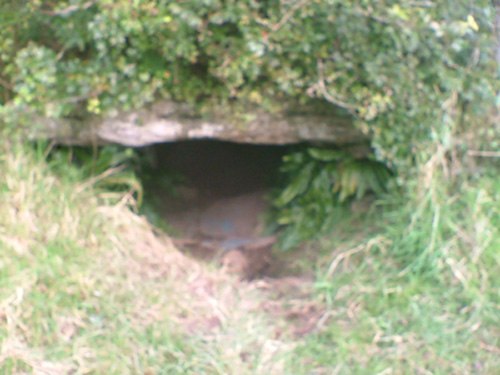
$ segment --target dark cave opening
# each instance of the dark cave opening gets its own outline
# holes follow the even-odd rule
[[[290,151],[290,146],[261,145],[247,144],[210,140],[196,140],[162,144],[153,146],[153,152],[155,157],[158,174],[172,172],[181,176],[185,184],[206,196],[214,199],[235,196],[269,188],[275,183],[278,176],[278,170],[283,156]]]
[[[264,270],[270,265],[271,249],[276,239],[266,231],[266,216],[271,207],[270,192],[279,184],[280,176],[279,170],[284,156],[301,145],[264,145],[244,144],[211,140],[196,140],[154,145],[142,150],[150,161],[147,171],[142,177],[147,204],[166,224],[169,233],[178,247],[190,255],[207,260],[217,260],[236,273],[248,278],[263,274]]]
[[[146,207],[155,213],[178,248],[189,255],[209,261],[216,261],[227,269],[247,279],[264,276],[275,277],[293,273],[294,263],[293,257],[289,259],[289,265],[284,264],[285,252],[277,251],[282,243],[278,208],[272,205],[272,198],[277,196],[290,183],[289,176],[281,173],[284,157],[298,151],[311,148],[310,142],[284,145],[264,145],[208,140],[192,140],[160,144],[141,149],[145,160],[149,160],[143,174],[139,173],[144,188]],[[369,150],[366,145],[351,145],[341,149],[357,160],[362,160]],[[317,147],[329,146],[324,144]]]
[[[269,191],[279,183],[279,169],[283,157],[298,145],[264,145],[244,144],[211,140],[196,140],[154,145],[143,151],[150,155],[152,160],[147,174],[147,178],[143,178],[146,196],[152,197],[153,207],[156,212],[173,229],[172,234],[179,237],[201,238],[219,241],[234,238],[253,238],[262,234],[261,219],[269,207]]]

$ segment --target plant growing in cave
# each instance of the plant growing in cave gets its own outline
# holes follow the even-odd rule
[[[123,198],[124,194],[135,198],[128,203],[134,202],[133,206],[141,206],[143,199],[143,188],[136,175],[135,169],[138,162],[137,157],[137,153],[132,149],[119,146],[110,145],[98,148],[88,147],[47,147],[42,144],[38,147],[40,153],[46,155],[50,168],[57,173],[71,173],[66,171],[68,162],[78,167],[78,171],[79,175],[87,178],[86,183],[79,186],[77,189],[82,191],[86,189],[92,188],[98,191],[105,191],[107,196],[109,197],[114,195],[118,200]]]
[[[332,226],[351,201],[361,199],[368,194],[382,194],[386,189],[392,173],[384,164],[369,157],[357,158],[342,150],[314,148],[307,148],[287,155],[284,159],[282,170],[286,186],[273,201],[276,212],[276,221],[283,231],[281,244],[284,249],[292,248],[302,241],[322,234]]]

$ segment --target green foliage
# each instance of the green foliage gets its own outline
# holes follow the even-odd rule
[[[53,149],[43,145],[37,145],[42,154],[47,154],[49,168],[57,173],[74,173],[76,169],[68,169],[66,164],[71,163],[79,167],[78,174],[79,178],[87,179],[86,183],[78,188],[81,190],[91,187],[100,191],[105,191],[109,193],[117,193],[117,197],[122,197],[126,192],[134,197],[138,206],[142,205],[143,197],[143,190],[142,185],[136,175],[136,166],[138,162],[136,154],[133,149],[116,146],[106,146],[98,148],[86,147],[60,147]]]
[[[495,15],[491,1],[447,0],[432,2],[408,0],[326,0],[287,2],[243,0],[234,1],[80,0],[49,2],[38,1],[20,2],[10,0],[0,4],[0,97],[3,115],[16,119],[9,111],[29,106],[48,116],[77,116],[98,115],[119,108],[139,107],[158,98],[167,98],[194,103],[203,111],[211,108],[212,104],[251,103],[270,109],[281,109],[281,102],[323,100],[350,113],[359,129],[371,137],[376,157],[396,171],[399,185],[406,184],[411,195],[410,181],[422,177],[422,169],[437,153],[447,159],[457,151],[456,143],[470,132],[474,118],[491,112],[492,106],[499,101],[500,81],[493,56],[496,43],[493,23]],[[300,229],[291,243],[307,237],[304,233],[320,232],[334,221],[336,201],[345,201],[368,190],[380,191],[380,171],[373,162],[345,161],[339,169],[333,155],[308,154],[295,161],[301,168],[290,169],[289,174],[297,173],[279,199],[280,223]],[[481,146],[494,151],[498,150],[498,141],[491,135]],[[432,211],[441,204],[435,198],[424,212]],[[475,142],[464,142],[460,151],[466,153]],[[429,223],[424,214],[413,228]]]
[[[439,278],[450,268],[457,275],[462,271],[466,278],[474,279],[479,276],[479,269],[490,270],[498,266],[500,259],[498,252],[500,245],[499,225],[500,209],[497,203],[499,198],[500,184],[498,177],[499,169],[494,167],[480,172],[474,177],[465,175],[457,178],[456,184],[451,184],[448,177],[440,170],[432,171],[435,175],[421,186],[412,186],[411,190],[415,200],[412,205],[408,205],[403,196],[399,200],[392,196],[392,202],[387,202],[385,217],[388,222],[384,231],[387,237],[391,238],[392,244],[390,251],[392,258],[396,260],[404,273],[423,274]],[[477,285],[467,285],[467,288],[477,288]],[[461,262],[463,269],[457,270]]]
[[[351,218],[338,224],[319,242],[326,259],[318,273],[317,292],[335,315],[326,329],[297,346],[288,371],[298,374],[308,374],[321,366],[327,372],[368,374],[374,371],[382,372],[388,369],[397,373],[418,373],[422,369],[436,374],[459,373],[497,374],[500,364],[499,358],[495,354],[479,348],[498,344],[496,329],[500,322],[498,311],[500,280],[497,274],[500,264],[500,185],[498,160],[484,160],[473,175],[465,172],[460,155],[454,155],[457,160],[452,162],[450,155],[438,155],[422,170],[423,176],[409,187],[413,200],[408,203],[408,194],[397,199],[396,193],[379,199],[378,204],[384,205],[384,209],[364,218],[356,225]]]
[[[282,171],[285,177],[285,187],[274,200],[274,205],[277,209],[276,220],[279,225],[284,226],[282,245],[284,249],[289,249],[305,239],[313,238],[330,230],[346,208],[346,203],[356,199],[362,199],[367,193],[380,194],[384,192],[391,176],[390,172],[384,164],[368,158],[358,159],[341,150],[309,148],[287,155],[284,159]]]
[[[479,112],[491,105],[499,89],[492,57],[494,43],[493,26],[494,10],[489,0],[467,1],[416,2],[412,0],[359,0],[347,2],[338,0],[284,2],[244,0],[227,2],[220,0],[200,1],[114,0],[50,2],[34,1],[27,4],[11,1],[2,3],[0,23],[0,76],[2,100],[18,106],[29,105],[50,116],[90,113],[98,114],[116,108],[138,107],[159,97],[168,97],[209,108],[212,102],[245,101],[276,109],[286,97],[306,101],[312,98],[321,98],[347,110],[356,118],[358,126],[372,137],[378,157],[399,168],[402,180],[415,170],[411,168],[433,155],[433,142],[450,140],[463,110]]]
[[[493,2],[462,0],[425,1],[405,0],[232,1],[74,0],[52,1],[0,1],[0,105],[8,108],[30,106],[49,116],[100,114],[116,108],[136,107],[162,96],[209,106],[211,101],[228,102],[236,99],[275,108],[284,99],[322,98],[351,112],[361,130],[372,136],[377,158],[395,167],[407,193],[397,201],[393,195],[375,224],[380,234],[345,251],[340,232],[333,232],[324,248],[334,276],[321,270],[317,287],[319,297],[326,302],[320,331],[299,342],[284,367],[287,373],[498,373],[498,311],[500,227],[498,157],[483,160],[467,157],[474,149],[498,156],[500,128],[489,110],[500,92],[493,57]],[[121,173],[130,156],[117,150],[51,152],[46,166],[46,147],[40,147],[38,159],[31,148],[13,144],[9,133],[1,144],[0,166],[4,178],[0,180],[0,293],[6,319],[0,320],[0,337],[6,353],[0,372],[25,372],[61,364],[55,371],[110,373],[212,372],[223,373],[252,364],[248,373],[276,373],[266,369],[268,347],[281,346],[274,330],[262,331],[245,309],[237,322],[232,314],[242,295],[227,299],[227,278],[220,291],[212,294],[205,310],[172,263],[164,250],[148,254],[155,236],[137,229],[140,220],[110,198],[107,169]],[[387,170],[373,160],[359,161],[332,150],[314,149],[290,155],[283,169],[289,184],[276,200],[285,229],[284,246],[288,247],[332,228],[350,200],[383,186],[379,172]],[[186,335],[172,336],[191,311],[210,317],[214,300],[226,314],[221,331],[196,333],[195,344],[185,340]],[[242,289],[246,308],[258,289],[239,284],[230,290]],[[200,279],[199,268],[182,263],[178,268],[191,279]],[[122,198],[135,186],[129,182],[111,187]],[[75,328],[69,339],[62,336],[68,326]]]

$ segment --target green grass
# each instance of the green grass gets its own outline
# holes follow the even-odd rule
[[[500,240],[500,182],[493,171],[462,182],[460,189],[452,194],[447,185],[436,183],[426,189],[417,209],[410,210],[393,195],[367,215],[352,216],[338,223],[333,233],[310,247],[318,252],[296,260],[303,270],[315,269],[314,294],[297,303],[318,305],[323,314],[316,330],[301,338],[287,333],[291,322],[263,310],[261,305],[272,300],[272,294],[258,288],[258,283],[244,283],[182,256],[163,235],[134,213],[135,184],[130,183],[108,190],[103,180],[96,181],[86,170],[54,155],[47,161],[45,149],[3,140],[0,163],[0,255],[0,373],[103,374],[495,374],[500,372],[500,279],[498,275]],[[294,304],[294,296],[284,302]]]
[[[343,258],[341,254],[349,254],[349,237],[356,238],[342,226],[323,245],[328,260],[319,268],[316,289],[319,297],[325,301],[331,314],[330,323],[322,332],[310,337],[298,346],[288,369],[296,374],[325,373],[353,374],[500,374],[500,278],[498,274],[500,263],[500,181],[495,174],[486,175],[469,182],[464,181],[458,194],[437,200],[446,202],[440,208],[442,214],[440,220],[432,220],[436,213],[434,204],[424,199],[416,211],[405,211],[405,204],[398,205],[402,210],[386,208],[384,212],[372,211],[372,218],[365,218],[365,227],[380,235],[369,241],[350,241],[354,250],[351,255]],[[446,184],[432,186],[425,194],[442,194]],[[333,262],[331,248],[339,261],[333,273],[327,274]]]
[[[474,373],[494,374],[498,371],[500,364],[494,353],[488,352],[484,347],[498,347],[498,311],[491,301],[477,300],[478,295],[466,293],[459,287],[446,288],[414,278],[383,277],[391,270],[370,269],[371,267],[357,267],[357,271],[351,271],[349,276],[340,277],[327,288],[323,285],[318,289],[321,295],[330,294],[331,324],[321,333],[309,338],[305,344],[300,345],[291,368],[301,368],[300,373],[308,373],[315,368],[339,369],[340,373],[368,374],[385,372],[401,374],[430,373],[435,374],[451,374]],[[309,358],[310,362],[304,362],[304,358]]]
[[[237,368],[239,373],[250,374],[275,368],[274,363],[265,363],[260,348],[270,340],[272,326],[266,316],[258,312],[259,295],[253,287],[235,284],[235,280],[219,272],[212,271],[181,255],[164,235],[158,233],[142,218],[134,214],[133,188],[106,190],[85,169],[69,163],[67,158],[53,155],[47,163],[44,151],[5,139],[1,145],[0,169],[5,177],[0,183],[0,374],[16,374],[25,372],[58,374],[75,373],[110,374],[227,374]],[[246,297],[252,301],[254,313],[248,315]]]

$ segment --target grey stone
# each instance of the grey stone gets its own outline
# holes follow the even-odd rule
[[[302,142],[324,142],[340,144],[360,143],[367,137],[354,127],[350,119],[330,113],[312,110],[298,110],[293,106],[294,111],[283,110],[279,113],[270,113],[258,108],[252,108],[237,116],[231,115],[231,109],[214,109],[212,113],[200,115],[187,105],[166,100],[162,100],[142,109],[127,111],[114,111],[105,115],[89,117],[84,119],[68,118],[49,118],[29,113],[21,113],[27,120],[30,137],[50,139],[62,144],[73,145],[86,145],[119,144],[134,147],[146,146],[151,144],[192,139],[214,139],[244,143],[267,144],[286,144]],[[40,126],[33,129],[35,123]]]

